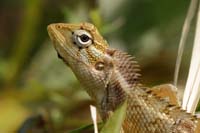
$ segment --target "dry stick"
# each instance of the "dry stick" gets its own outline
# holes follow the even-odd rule
[[[195,36],[193,49],[192,54],[190,69],[188,78],[186,86],[186,89],[188,89],[192,90],[190,95],[189,97],[189,101],[187,103],[187,109],[186,107],[187,112],[194,113],[196,109],[200,96],[200,58],[199,54],[200,48],[200,4],[199,2],[198,16],[197,20],[196,31]]]
[[[198,0],[191,0],[191,1],[187,14],[183,27],[181,37],[179,44],[179,46],[177,58],[175,67],[174,80],[174,85],[177,86],[178,78],[180,67],[182,57],[184,48],[188,34],[190,28],[191,22],[195,14],[195,13],[197,6]]]

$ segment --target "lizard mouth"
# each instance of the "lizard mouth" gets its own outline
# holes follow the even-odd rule
[[[61,55],[59,51],[60,51],[60,43],[63,43],[59,41],[63,41],[65,39],[58,40],[59,32],[57,32],[57,31],[54,24],[50,24],[52,25],[49,25],[47,29],[49,30],[47,30],[51,40],[52,40],[55,50],[56,48],[58,58],[64,61],[67,66],[69,66],[69,64],[67,60]],[[61,37],[60,35],[59,39]]]
[[[57,51],[57,54],[58,58],[62,60],[64,62],[65,62],[66,65],[69,66],[69,64],[67,60],[65,60]]]

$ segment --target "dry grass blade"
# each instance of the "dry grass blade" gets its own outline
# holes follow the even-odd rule
[[[182,108],[186,110],[191,113],[195,113],[195,112],[200,96],[200,56],[198,56],[198,52],[200,51],[200,10],[199,8],[198,10],[198,17],[197,21],[196,30],[194,41],[193,51],[191,61],[188,78],[187,81],[183,98]],[[198,4],[199,1],[197,0],[191,0],[191,2],[189,8],[184,24],[182,32],[181,40],[180,40],[177,58],[174,76],[174,85],[177,86],[178,78],[180,67],[181,62],[185,44],[186,42],[192,20],[194,18]],[[200,4],[199,7],[200,8]]]
[[[98,133],[97,120],[97,114],[96,107],[95,107],[91,105],[90,106],[91,116],[93,121],[94,127],[94,133]]]
[[[187,38],[190,28],[191,23],[193,18],[194,18],[195,12],[198,4],[198,0],[191,0],[191,1],[187,14],[185,21],[183,26],[182,33],[179,45],[178,53],[176,63],[174,77],[174,85],[177,86],[178,78],[180,67],[182,57],[184,49],[184,48]]]
[[[184,95],[183,107],[185,108],[186,107],[187,112],[194,113],[196,109],[200,96],[200,62],[200,58],[199,54],[200,48],[200,6],[199,4],[198,15],[196,29],[195,37],[194,42],[193,50],[192,55],[190,67],[189,74],[185,90]],[[190,90],[190,92],[189,94],[187,90]],[[188,97],[188,101],[187,99]]]

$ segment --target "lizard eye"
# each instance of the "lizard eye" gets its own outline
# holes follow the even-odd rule
[[[92,44],[92,37],[87,31],[83,30],[76,30],[75,32],[74,30],[73,36],[73,40],[75,43],[76,44],[80,47],[86,47]]]

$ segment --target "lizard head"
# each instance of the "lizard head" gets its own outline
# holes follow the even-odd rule
[[[87,64],[95,64],[96,61],[105,53],[106,49],[108,46],[106,42],[99,33],[95,27],[95,26],[89,23],[71,24],[59,23],[55,23],[57,24],[50,24],[48,27],[48,32],[56,50],[57,50],[59,56],[69,65],[70,65],[71,58],[77,59],[73,61],[78,61],[78,60]]]
[[[128,90],[138,83],[138,77],[141,75],[137,73],[138,69],[137,62],[132,59],[134,58],[118,50],[113,50],[109,48],[107,43],[99,33],[95,26],[89,23],[71,24],[58,23],[56,24],[50,24],[48,27],[48,32],[52,41],[57,52],[59,57],[70,67],[80,82],[84,87],[88,93],[97,103],[101,103],[106,94],[108,96],[108,90],[112,92],[110,97],[118,97],[114,94],[118,95],[122,93],[122,88],[126,88]]]
[[[71,67],[71,63],[75,61],[79,61],[84,63],[88,65],[94,65],[101,57],[101,56],[105,55],[106,50],[108,46],[106,42],[102,37],[97,30],[94,25],[88,23],[72,24],[61,23],[57,23],[55,24],[50,24],[47,29],[50,37],[53,42],[54,46],[57,51],[58,55]]]
[[[59,56],[59,57],[63,59],[66,64],[70,67],[76,76],[78,80],[82,83],[91,97],[95,99],[97,98],[97,95],[101,97],[101,91],[106,87],[107,81],[108,76],[112,67],[112,63],[111,59],[108,55],[108,45],[107,43],[99,33],[95,27],[94,25],[87,23],[73,24],[58,23],[54,24],[50,24],[47,29],[50,37]]]

